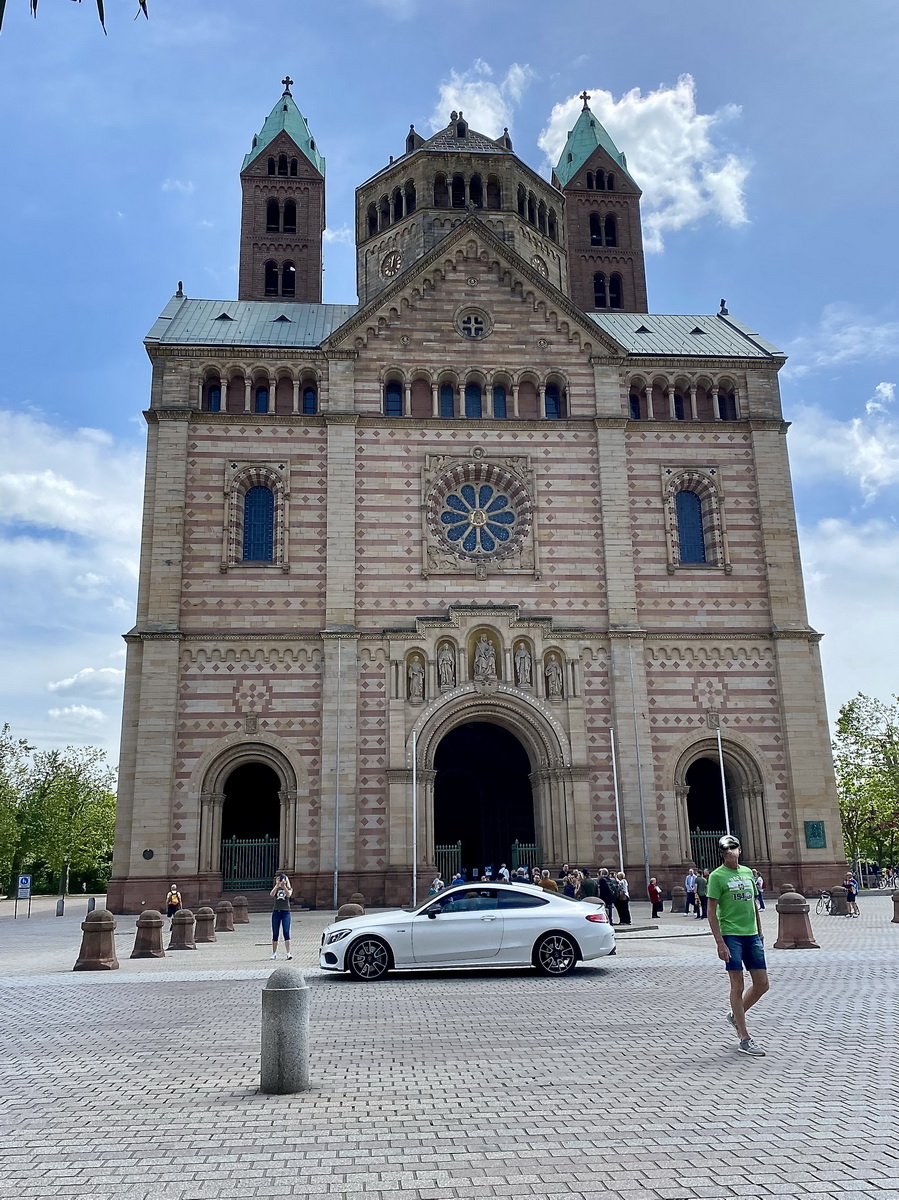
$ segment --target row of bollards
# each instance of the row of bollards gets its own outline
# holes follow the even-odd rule
[[[234,931],[235,923],[249,923],[246,898],[238,896],[233,903],[222,900],[214,909],[208,905],[200,907],[196,914],[186,909],[180,909],[172,917],[168,951],[196,950],[197,944],[215,943],[217,933]],[[73,970],[81,971],[118,969],[114,938],[116,924],[114,916],[106,910],[92,909],[82,924],[83,937],[79,955]],[[131,958],[163,958],[166,954],[163,944],[164,918],[158,910],[144,910],[136,921],[137,930]]]

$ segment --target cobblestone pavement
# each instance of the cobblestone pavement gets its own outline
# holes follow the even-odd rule
[[[293,964],[307,969],[312,991],[313,1092],[281,1098],[257,1095],[261,982],[271,971],[265,915],[210,945],[155,961],[129,961],[134,918],[119,918],[119,972],[73,975],[84,905],[73,902],[62,920],[40,901],[31,920],[11,922],[11,904],[0,904],[0,1197],[191,1199],[364,1194],[388,1200],[521,1196],[662,1200],[735,1197],[816,1200],[899,1200],[899,1141],[896,1108],[899,925],[892,925],[889,896],[862,897],[862,919],[815,918],[821,951],[768,952],[773,986],[749,1024],[769,1057],[752,1061],[738,1055],[725,1015],[726,982],[710,936],[693,936],[692,918],[665,915],[658,931],[620,936],[618,956],[558,981],[514,971],[393,976],[373,986],[321,974],[316,970],[318,936],[330,914],[301,914]],[[765,916],[773,943],[776,914]]]

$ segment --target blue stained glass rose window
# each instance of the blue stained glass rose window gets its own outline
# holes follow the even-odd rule
[[[445,529],[446,538],[467,554],[492,553],[509,541],[514,531],[516,516],[508,497],[488,483],[472,484],[466,483],[445,497],[443,510],[439,518]]]

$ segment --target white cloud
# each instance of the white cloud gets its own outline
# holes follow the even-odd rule
[[[112,695],[120,693],[124,679],[124,670],[110,667],[100,668],[87,667],[80,670],[70,677],[47,683],[47,690],[54,692],[69,692],[74,691],[81,693],[89,692],[99,695]]]
[[[194,184],[191,180],[185,181],[168,178],[162,183],[162,191],[167,192],[179,192],[189,196],[196,189]]]
[[[783,372],[784,376],[797,378],[817,370],[850,365],[860,362],[895,358],[899,351],[899,322],[870,316],[849,304],[832,303],[824,308],[818,328],[793,340],[788,347],[790,360]]]
[[[101,726],[106,721],[106,716],[101,710],[83,705],[73,705],[62,709],[56,708],[48,710],[48,716],[55,721],[62,721],[72,726],[94,728]]]
[[[646,250],[662,251],[665,234],[712,217],[734,228],[748,222],[743,188],[751,166],[746,158],[720,148],[714,137],[722,125],[740,115],[739,106],[727,105],[708,115],[697,111],[694,79],[683,74],[675,85],[644,94],[635,88],[616,101],[609,91],[589,88],[591,109],[627,158],[628,169],[643,190],[642,211]],[[583,104],[577,95],[555,106],[538,142],[550,166],[555,166]]]
[[[873,396],[866,402],[864,415],[840,420],[813,406],[799,406],[791,415],[794,421],[789,438],[791,464],[796,478],[813,480],[840,477],[848,480],[860,489],[866,503],[870,502],[885,488],[899,483],[899,421],[891,408],[895,398],[896,384],[884,382],[877,385]]]
[[[353,239],[353,234],[351,229],[346,225],[336,229],[325,228],[323,235],[323,239],[325,243],[341,243],[350,244]]]
[[[438,102],[430,118],[430,127],[434,132],[448,125],[451,111],[462,111],[470,127],[491,137],[499,137],[505,128],[512,128],[513,113],[534,75],[529,65],[513,63],[502,80],[494,82],[492,67],[484,61],[478,58],[467,72],[452,71],[448,81],[441,84]]]

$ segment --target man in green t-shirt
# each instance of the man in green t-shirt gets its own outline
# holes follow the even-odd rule
[[[760,1057],[766,1052],[754,1043],[747,1031],[745,1014],[769,989],[754,872],[739,863],[741,849],[739,839],[729,834],[718,840],[724,859],[723,865],[712,872],[708,880],[708,914],[709,924],[717,945],[718,956],[724,962],[729,973],[731,1009],[727,1018],[737,1031],[740,1039],[738,1049],[743,1054]],[[749,989],[744,992],[744,969],[749,971],[751,982]]]

